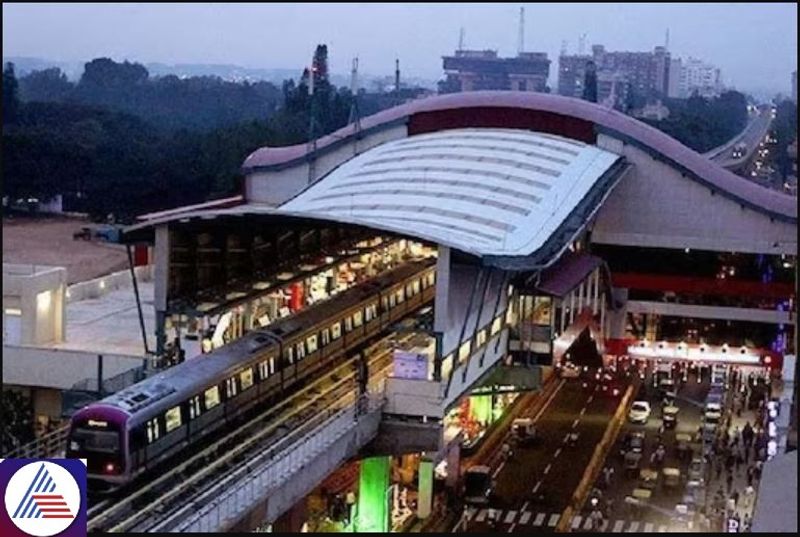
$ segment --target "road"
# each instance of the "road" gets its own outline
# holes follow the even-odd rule
[[[470,507],[452,532],[496,532],[523,533],[535,530],[539,532],[552,532],[584,473],[597,443],[601,440],[609,421],[620,401],[620,397],[602,396],[594,384],[585,389],[579,379],[571,379],[564,382],[541,410],[537,422],[537,428],[541,435],[539,442],[529,447],[516,446],[512,458],[493,469],[496,482],[495,495],[489,507],[499,511],[499,521],[493,529],[488,518],[488,507]],[[576,446],[569,446],[566,439],[571,431],[580,433]]]
[[[705,153],[710,159],[724,167],[731,169],[735,169],[741,167],[745,162],[749,161],[754,151],[768,132],[772,119],[771,110],[768,106],[765,110],[759,112],[759,115],[749,123],[746,129],[742,133],[729,143]],[[736,158],[732,158],[732,150],[734,146],[743,141],[747,146],[747,150],[744,157]]]
[[[650,457],[657,445],[658,430],[662,423],[661,400],[658,390],[653,387],[649,377],[639,392],[638,400],[647,400],[653,409],[649,420],[643,425],[627,422],[618,437],[617,442],[606,461],[606,466],[612,466],[614,472],[610,487],[602,493],[599,504],[605,509],[606,501],[611,500],[611,508],[606,511],[607,518],[601,528],[607,532],[634,532],[687,531],[687,525],[678,519],[675,508],[682,501],[687,490],[687,474],[691,455],[681,460],[677,449],[676,434],[685,433],[694,436],[701,424],[702,406],[710,387],[708,375],[704,375],[700,383],[695,375],[690,373],[685,384],[679,388],[675,405],[680,409],[676,429],[664,431],[662,441],[667,450],[663,468],[674,467],[681,471],[681,481],[675,488],[664,485],[664,476],[660,474],[652,491],[649,507],[640,507],[626,504],[625,498],[641,485],[639,472],[625,472],[621,452],[625,435],[637,431],[645,433],[645,443],[640,468],[658,470],[657,466],[650,463]],[[589,531],[590,527],[587,518],[591,509],[588,504],[582,512],[583,518],[579,526],[581,530]],[[602,473],[594,484],[596,488],[604,489]],[[700,452],[700,444],[693,444],[696,453]],[[701,530],[694,526],[695,531]]]

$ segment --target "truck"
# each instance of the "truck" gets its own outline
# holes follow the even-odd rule
[[[483,465],[479,465],[468,468],[465,473],[464,488],[464,500],[467,504],[476,505],[488,505],[490,499],[493,494],[493,482],[490,467]]]

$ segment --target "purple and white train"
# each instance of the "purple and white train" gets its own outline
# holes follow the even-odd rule
[[[160,463],[257,405],[263,406],[286,397],[318,371],[327,370],[345,357],[346,353],[434,298],[435,269],[433,259],[412,261],[340,294],[325,302],[245,336],[206,355],[188,360],[80,410],[73,415],[67,442],[67,457],[88,459],[88,478],[95,485],[117,488]]]

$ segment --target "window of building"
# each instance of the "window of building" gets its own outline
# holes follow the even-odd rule
[[[166,434],[181,426],[182,421],[181,418],[181,410],[179,405],[168,410],[165,414],[165,426]]]
[[[406,293],[406,296],[410,298],[410,297],[414,296],[414,289],[412,284],[410,283],[408,284],[407,284],[405,289]]]
[[[443,359],[442,364],[441,371],[442,379],[448,379],[452,372],[453,368],[453,364],[454,354],[450,353]]]
[[[341,323],[339,322],[335,322],[331,327],[331,336],[332,340],[335,340],[341,337]]]
[[[246,390],[254,384],[253,373],[253,369],[249,367],[241,372],[239,376],[240,378],[240,382],[242,391]]]
[[[460,346],[458,353],[460,363],[467,359],[470,353],[471,349],[471,341],[467,341]]]
[[[428,284],[429,287],[434,286],[435,282],[435,272],[430,272],[426,277]]]
[[[200,400],[200,396],[196,395],[191,398],[189,402],[189,414],[190,420],[196,418],[200,415],[201,411]]]
[[[306,344],[307,350],[309,354],[316,352],[318,348],[318,336],[316,334],[309,336],[306,340]]]
[[[397,302],[396,301],[396,296],[393,292],[389,297],[389,309],[391,309],[395,307]]]
[[[276,361],[276,359],[274,356],[269,358],[269,374],[272,375],[274,374],[276,369],[275,365]]]
[[[499,317],[495,318],[492,324],[491,329],[491,335],[493,336],[499,333],[501,329],[502,325],[502,316],[497,316]]]
[[[205,407],[207,411],[217,406],[220,402],[219,386],[214,386],[204,391]]]
[[[487,337],[487,333],[486,329],[479,330],[476,336],[476,346],[479,347],[485,344]]]
[[[505,320],[506,324],[510,325],[513,324],[514,315],[513,314],[513,309],[510,305],[506,311]]]
[[[159,437],[159,431],[158,422],[157,418],[153,418],[147,422],[146,426],[147,432],[147,436],[148,444],[155,442]]]

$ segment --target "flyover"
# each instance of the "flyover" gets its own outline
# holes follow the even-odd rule
[[[768,133],[772,122],[772,112],[770,107],[765,107],[751,120],[742,132],[724,144],[703,154],[724,168],[735,172],[746,166],[753,156],[759,145]],[[732,151],[739,143],[744,143],[746,147],[744,153],[739,156],[734,156]]]

